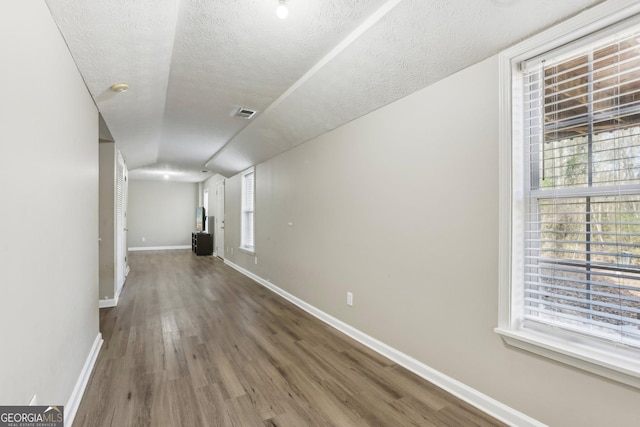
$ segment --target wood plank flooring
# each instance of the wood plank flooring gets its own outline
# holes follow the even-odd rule
[[[101,330],[105,341],[74,422],[74,426],[205,426],[500,426],[504,425],[328,326],[212,257],[197,257],[189,250],[129,253],[131,270],[117,308],[101,310]]]

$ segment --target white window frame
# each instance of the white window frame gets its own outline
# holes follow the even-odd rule
[[[640,349],[610,342],[544,325],[523,325],[523,255],[522,232],[525,215],[524,179],[526,179],[524,159],[522,97],[521,62],[589,37],[596,32],[602,36],[613,27],[630,26],[632,21],[640,23],[640,2],[628,0],[607,1],[590,9],[499,54],[499,138],[500,144],[499,271],[499,309],[498,326],[495,330],[507,344],[635,387],[640,388]]]
[[[241,244],[239,248],[241,251],[251,254],[255,254],[255,205],[256,181],[255,168],[253,167],[248,169],[242,173],[241,192]],[[253,175],[253,210],[247,210],[246,195],[246,181],[248,175]],[[253,245],[247,243],[247,237],[245,234],[246,227],[245,226],[247,219],[248,213],[252,213],[251,217],[253,222],[251,229],[253,234],[251,238]]]

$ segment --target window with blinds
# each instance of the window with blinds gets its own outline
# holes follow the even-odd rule
[[[524,233],[524,322],[544,323],[640,348],[640,32],[596,45],[592,45],[551,60],[541,60],[534,66],[527,64],[523,83],[527,180],[525,178],[526,210]]]
[[[255,194],[255,171],[252,169],[245,173],[242,178],[242,198],[241,221],[241,246],[246,249],[253,250],[254,246],[254,216]]]

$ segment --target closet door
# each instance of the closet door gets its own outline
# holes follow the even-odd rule
[[[117,150],[116,171],[116,213],[115,211],[116,219],[116,246],[115,250],[116,262],[116,295],[118,295],[125,281],[126,257],[126,204],[127,182],[126,176],[127,174],[126,167],[121,153]]]

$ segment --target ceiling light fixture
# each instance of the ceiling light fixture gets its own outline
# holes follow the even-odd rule
[[[167,180],[171,177],[167,174],[165,174],[164,177],[165,180]]]
[[[284,0],[279,0],[279,4],[276,10],[276,12],[277,16],[281,19],[285,19],[288,15],[288,9],[286,5],[286,1]]]
[[[128,90],[129,89],[129,85],[126,83],[116,83],[111,86],[110,89],[115,92],[124,92]]]

